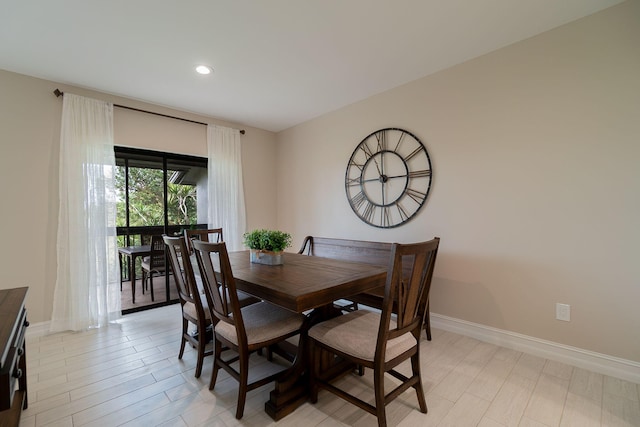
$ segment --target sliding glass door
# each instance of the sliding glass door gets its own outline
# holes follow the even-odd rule
[[[143,268],[142,263],[149,254],[145,253],[151,243],[153,236],[182,234],[185,228],[207,228],[207,159],[203,158],[128,148],[115,147],[117,173],[116,177],[117,197],[117,230],[120,246],[130,248],[121,252],[123,282],[122,305],[124,314],[142,309],[168,304],[177,301],[173,277],[165,271],[154,274],[153,281],[154,298],[151,302],[150,280],[143,281]],[[139,253],[139,257],[131,257],[126,253]]]

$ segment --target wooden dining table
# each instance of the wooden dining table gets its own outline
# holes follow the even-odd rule
[[[268,265],[251,263],[249,251],[229,252],[230,260],[237,288],[264,300],[298,313],[305,313],[308,317],[307,327],[339,313],[333,308],[333,302],[345,298],[383,286],[386,278],[386,268],[369,264],[290,253],[283,253],[283,265]],[[270,398],[265,404],[265,411],[275,420],[281,419],[307,400],[308,396],[308,358],[306,332],[303,330],[298,344],[293,365],[282,379],[276,382],[275,388],[270,394]]]

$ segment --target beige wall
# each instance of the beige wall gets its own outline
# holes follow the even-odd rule
[[[246,134],[242,136],[244,181],[246,197],[248,228],[268,227],[276,225],[276,201],[274,185],[262,178],[272,173],[276,155],[275,134],[258,129],[217,121],[213,119],[47,81],[0,70],[0,186],[2,205],[0,221],[5,228],[2,233],[5,243],[0,250],[0,289],[29,286],[27,305],[30,321],[36,323],[50,320],[56,276],[56,241],[58,210],[58,164],[60,125],[62,101],[53,94],[54,88],[124,105],[182,117],[198,121],[246,129]],[[114,138],[117,145],[127,146],[207,157],[206,127],[128,110],[115,108],[114,117]]]
[[[638,246],[640,231],[640,1],[626,3],[331,113],[278,134],[278,226],[293,233],[296,246],[306,234],[385,241],[411,242],[440,236],[442,240],[430,308],[434,313],[640,362],[640,267]],[[432,191],[425,207],[413,221],[396,229],[382,230],[365,225],[351,211],[344,192],[344,174],[349,156],[360,140],[374,130],[386,127],[403,127],[423,140],[431,155],[434,171]],[[571,322],[555,321],[555,302],[571,304]]]

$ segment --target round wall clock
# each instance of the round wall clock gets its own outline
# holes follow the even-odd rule
[[[379,228],[391,228],[399,226],[412,219],[425,203],[431,186],[432,170],[429,154],[420,140],[410,132],[396,128],[385,128],[371,133],[360,142],[349,159],[345,176],[345,187],[348,200],[355,214],[366,223]]]

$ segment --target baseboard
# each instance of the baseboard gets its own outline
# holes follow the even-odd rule
[[[433,328],[445,330],[474,338],[482,341],[564,363],[585,369],[640,384],[640,363],[561,344],[491,327],[441,315],[431,312],[430,319]]]

